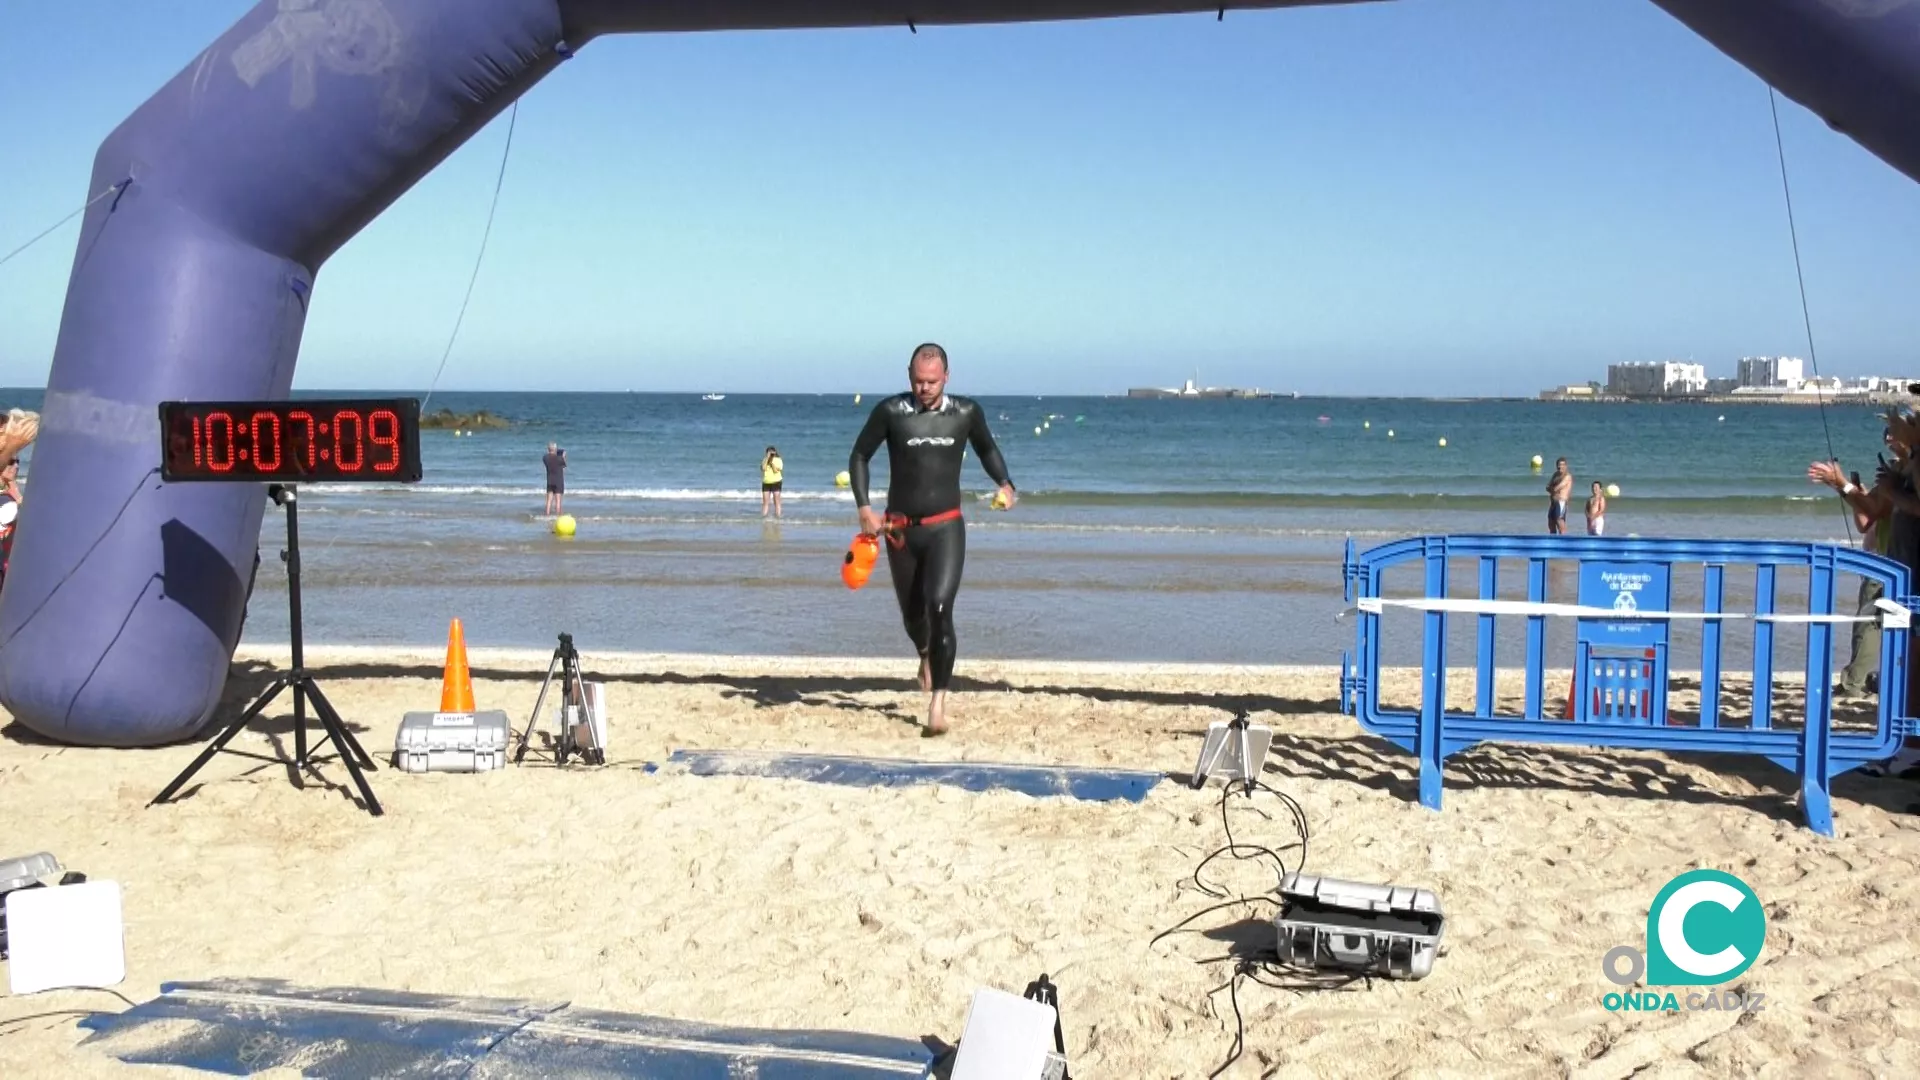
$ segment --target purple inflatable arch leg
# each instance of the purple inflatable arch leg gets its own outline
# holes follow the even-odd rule
[[[63,742],[144,747],[189,737],[205,723],[223,691],[257,547],[265,488],[248,485],[164,485],[159,482],[157,403],[166,399],[283,398],[288,394],[314,276],[329,254],[562,59],[566,46],[555,0],[264,0],[109,136],[94,162],[94,192],[120,187],[87,211],[56,347],[31,481],[0,606],[0,701],[27,727]]]

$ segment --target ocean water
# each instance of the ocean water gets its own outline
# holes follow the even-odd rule
[[[1010,514],[986,509],[991,483],[968,462],[968,572],[956,611],[962,657],[1332,663],[1351,645],[1351,624],[1339,621],[1341,550],[1425,532],[1544,532],[1546,477],[1556,456],[1567,456],[1578,483],[1570,524],[1580,531],[1588,480],[1620,485],[1607,515],[1610,535],[1850,540],[1837,498],[1805,480],[1806,463],[1834,454],[1869,477],[1879,444],[1877,415],[1866,408],[1770,406],[1625,405],[1389,399],[1149,400],[1103,397],[981,397],[1023,499]],[[424,433],[424,480],[409,486],[312,485],[301,498],[307,640],[319,644],[440,643],[457,615],[474,645],[549,646],[563,629],[583,648],[819,655],[909,655],[884,569],[858,594],[841,585],[836,568],[856,525],[850,495],[832,484],[880,390],[865,395],[803,396],[437,392],[428,409],[489,410],[515,421],[508,431]],[[287,640],[282,518],[271,507],[260,538],[263,561],[244,637],[260,644]],[[569,451],[566,510],[579,521],[578,536],[561,540],[542,519],[542,452],[550,440]],[[786,459],[785,518],[761,519],[757,462],[770,444]],[[885,450],[874,461],[876,492],[885,490]],[[37,394],[13,393],[8,403],[34,407]]]

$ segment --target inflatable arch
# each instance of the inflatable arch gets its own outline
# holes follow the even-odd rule
[[[595,36],[623,32],[987,23],[1223,11],[1223,5],[1160,0],[263,0],[109,135],[98,152],[45,400],[40,439],[0,609],[0,702],[33,731],[74,744],[147,747],[194,735],[219,701],[236,641],[264,507],[264,489],[238,485],[162,485],[157,478],[159,400],[286,398],[315,278],[326,258],[466,139]],[[1920,4],[1913,0],[1653,0],[1693,30],[1912,178],[1920,175]],[[1233,3],[1235,9],[1299,6],[1327,0]]]

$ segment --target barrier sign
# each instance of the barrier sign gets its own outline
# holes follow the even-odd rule
[[[1578,603],[1583,606],[1608,608],[1627,616],[1640,611],[1661,612],[1670,610],[1671,564],[1644,562],[1627,563],[1583,561],[1580,565]],[[1580,619],[1579,639],[1595,646],[1611,648],[1649,648],[1668,643],[1668,624],[1663,620],[1615,622],[1599,619]]]

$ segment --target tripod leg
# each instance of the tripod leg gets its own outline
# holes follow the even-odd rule
[[[570,703],[574,708],[576,722],[585,718],[587,707],[586,697],[576,654],[569,654],[563,663],[562,674],[562,718],[556,748],[556,764],[565,764],[569,757],[578,754],[584,761],[587,755],[574,740],[573,725],[568,724],[565,710]]]
[[[309,682],[305,689],[314,701],[316,714],[323,708],[334,717],[337,736],[330,734],[335,740],[336,749],[340,750],[343,757],[350,753],[355,757],[361,768],[371,771],[377,771],[377,767],[353,734],[339,717],[338,713],[315,682]],[[345,745],[340,745],[339,738],[344,738]]]
[[[595,739],[592,748],[583,748],[576,745],[575,749],[582,761],[588,764],[601,765],[605,763],[604,748],[599,745],[595,737],[600,728],[598,722],[600,718],[595,714],[592,698],[586,690],[584,674],[579,667],[576,656],[573,664],[574,676],[579,693],[581,722],[589,733],[589,737]]]
[[[526,754],[531,738],[539,720],[546,696],[551,685],[556,667],[562,662],[560,652],[556,650],[536,700],[533,712],[526,728],[519,738],[515,751],[514,764],[521,764]]]
[[[226,744],[285,689],[290,683],[289,677],[283,676],[275,679],[251,705],[235,720],[180,774],[158,795],[150,802],[149,806],[168,801],[201,768],[224,748]]]
[[[1248,797],[1252,796],[1256,779],[1253,774],[1253,764],[1250,751],[1249,728],[1245,719],[1235,721],[1238,728],[1238,751],[1240,760],[1239,767],[1244,792]]]
[[[306,697],[301,679],[296,676],[292,682],[294,709],[295,766],[296,771],[307,764],[308,756],[305,725],[306,719],[305,709]]]
[[[1224,737],[1221,742],[1213,747],[1212,752],[1202,759],[1195,772],[1191,786],[1196,789],[1204,787],[1208,778],[1218,766],[1221,759],[1225,753],[1227,745],[1227,741]]]
[[[345,749],[351,742],[351,736],[346,733],[344,724],[325,698],[317,692],[317,687],[309,687],[315,691],[316,712],[321,723],[341,751],[341,760],[360,793],[370,813],[374,816],[382,816],[384,812],[363,774],[353,752]],[[358,750],[358,743],[352,743],[353,747]]]

